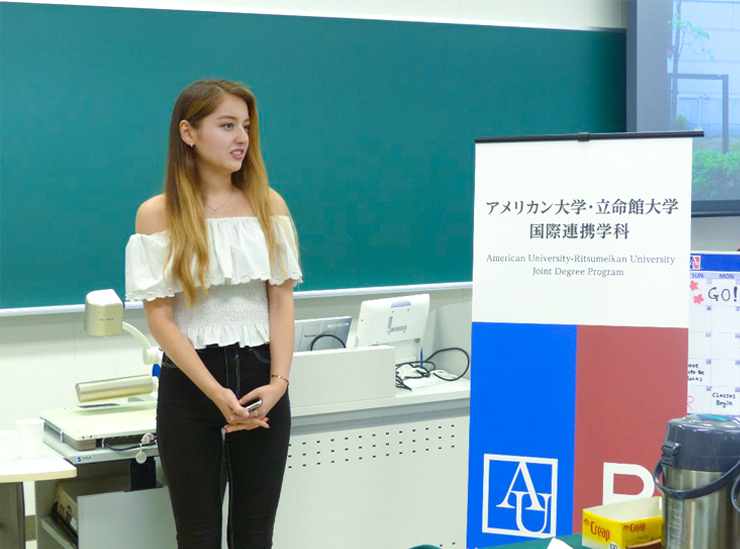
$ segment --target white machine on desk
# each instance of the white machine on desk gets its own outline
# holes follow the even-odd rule
[[[420,343],[426,328],[430,305],[430,294],[422,294],[401,297],[362,301],[357,332],[357,346],[361,347],[377,345],[389,345],[394,347],[396,351],[395,364],[417,361],[419,356],[416,348]]]
[[[132,443],[139,444],[152,442],[153,436],[146,435],[155,431],[156,391],[156,379],[149,374],[144,375],[76,384],[76,389],[79,406],[45,411],[40,414],[46,423],[46,429],[58,436],[61,441],[78,450],[92,450],[106,443]],[[158,364],[162,356],[159,348],[151,346],[145,335],[133,326],[123,321],[123,303],[113,290],[101,290],[88,293],[86,298],[84,326],[87,333],[96,336],[109,336],[120,335],[123,329],[133,335],[144,347],[142,358],[146,365]],[[112,399],[127,399],[128,401],[112,401]]]
[[[291,402],[294,407],[315,406],[332,406],[352,402],[393,399],[396,392],[395,363],[417,360],[416,347],[425,331],[429,309],[429,294],[385,299],[372,300],[362,302],[356,340],[348,341],[347,348],[338,348],[295,352],[291,372]],[[317,337],[332,333],[338,337],[328,337],[321,340],[324,345],[331,344],[341,347],[337,339],[341,341],[349,330],[350,319],[347,317],[311,321],[314,327],[302,330],[302,342],[318,342]],[[342,333],[325,330],[329,325],[342,327]]]

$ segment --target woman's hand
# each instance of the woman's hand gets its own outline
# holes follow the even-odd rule
[[[259,426],[270,428],[267,424],[269,420],[267,416],[274,406],[286,392],[287,386],[282,380],[280,383],[273,383],[259,387],[251,391],[242,397],[238,402],[242,406],[258,399],[262,399],[262,404],[257,408],[247,417],[243,415],[235,415],[229,420],[229,424],[225,428],[226,433],[229,433],[241,430],[249,430]]]
[[[262,419],[257,417],[251,417],[244,407],[240,403],[233,391],[226,388],[221,388],[213,398],[213,401],[224,416],[228,423],[224,428],[227,433],[230,432],[229,427],[238,423],[241,429],[250,430],[259,427],[269,428],[267,422],[267,418]]]

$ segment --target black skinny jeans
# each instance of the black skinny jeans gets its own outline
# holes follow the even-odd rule
[[[229,485],[228,548],[233,549],[271,549],[274,525],[287,457],[291,423],[289,398],[287,392],[268,414],[270,429],[261,428],[222,435],[222,428],[227,422],[216,405],[165,355],[161,375],[157,413],[157,433],[160,456],[169,487],[175,519],[179,549],[221,549],[223,488],[226,479]],[[252,348],[239,348],[237,344],[225,347],[211,346],[196,352],[218,382],[233,390],[239,399],[256,387],[270,383],[270,357],[269,344]]]

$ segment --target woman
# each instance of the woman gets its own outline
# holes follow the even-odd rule
[[[285,203],[269,186],[260,150],[256,102],[252,93],[239,84],[220,80],[196,81],[182,92],[173,109],[164,193],[144,202],[137,213],[136,231],[126,247],[126,287],[128,300],[142,300],[150,331],[164,351],[157,414],[158,445],[174,511],[179,549],[221,549],[222,470],[229,482],[228,546],[232,549],[267,549],[272,547],[272,535],[285,466],[290,430],[288,387],[294,335],[293,288],[301,279],[294,228]],[[259,399],[257,408],[248,411],[246,406]]]

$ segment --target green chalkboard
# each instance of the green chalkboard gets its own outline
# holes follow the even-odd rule
[[[625,131],[625,36],[617,32],[573,31],[303,17],[1,3],[0,11],[0,309],[83,303],[87,291],[109,287],[124,292],[124,245],[133,231],[136,206],[162,189],[169,113],[180,90],[197,78],[220,77],[242,81],[255,91],[261,108],[263,149],[272,185],[287,199],[300,233],[305,282],[298,290],[310,290],[471,281],[474,138],[482,136]]]

